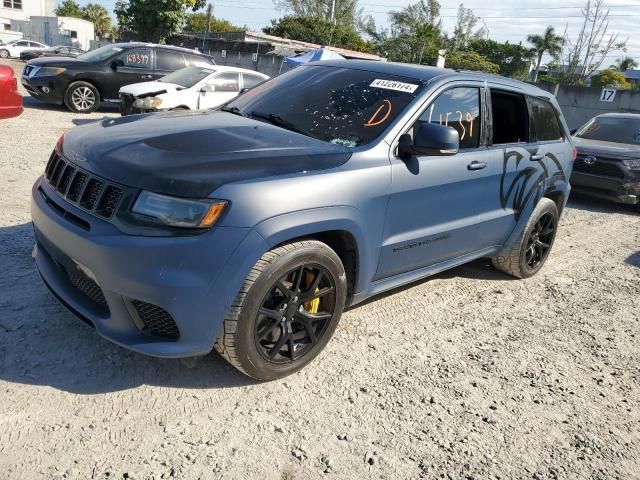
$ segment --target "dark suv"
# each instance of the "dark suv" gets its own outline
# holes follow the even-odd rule
[[[553,96],[535,87],[497,76],[391,63],[342,60],[304,65],[259,85],[215,111],[153,113],[106,119],[67,131],[53,150],[43,176],[35,183],[32,194],[32,215],[37,242],[33,257],[45,283],[67,308],[115,343],[146,354],[168,357],[204,355],[215,348],[240,371],[260,380],[279,378],[303,367],[324,348],[336,327],[344,308],[383,292],[484,256],[491,258],[496,268],[521,279],[538,273],[549,256],[565,202],[575,153],[568,130]]]
[[[117,101],[119,89],[125,85],[154,80],[186,66],[210,66],[215,63],[212,58],[192,50],[178,47],[141,43],[121,43],[109,45],[81,55],[76,58],[40,58],[29,61],[22,72],[22,84],[33,97],[46,102],[66,105],[69,110],[79,113],[89,113],[98,109],[101,100],[110,100]]]

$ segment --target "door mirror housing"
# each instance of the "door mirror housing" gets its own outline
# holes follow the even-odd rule
[[[570,135],[572,135],[572,136],[576,134],[578,130],[579,129],[571,129],[570,131]]]
[[[425,122],[421,122],[415,130],[413,138],[409,134],[405,134],[400,137],[398,147],[398,156],[402,158],[424,155],[433,156],[447,156],[457,154],[459,149],[459,134],[454,128],[437,124]]]
[[[202,86],[201,91],[203,93],[208,93],[215,92],[215,85],[210,84],[206,84]]]
[[[249,87],[245,87],[240,90],[239,95],[241,95],[245,93],[250,90],[252,89]]]

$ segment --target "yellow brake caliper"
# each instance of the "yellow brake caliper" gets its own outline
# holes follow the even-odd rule
[[[316,314],[318,311],[320,302],[320,298],[315,298],[304,303],[304,307],[309,313]],[[306,279],[307,285],[311,285],[313,282],[313,272],[306,272]],[[319,290],[319,288],[316,288],[316,294]]]

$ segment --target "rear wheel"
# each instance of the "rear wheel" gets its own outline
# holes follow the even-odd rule
[[[542,198],[532,213],[518,241],[507,256],[492,257],[492,262],[495,268],[515,277],[520,278],[527,278],[536,274],[542,267],[548,258],[556,236],[559,216],[556,204],[550,198]]]
[[[10,54],[8,50],[6,49],[0,49],[0,58],[1,58],[5,59],[9,57]]]
[[[97,110],[100,105],[100,98],[99,93],[95,86],[90,83],[82,81],[78,81],[69,85],[65,93],[64,102],[69,110],[76,113],[91,113]]]
[[[258,261],[249,274],[225,320],[224,325],[215,345],[216,350],[235,367],[247,375],[259,380],[271,380],[281,378],[303,368],[319,354],[333,335],[345,305],[346,291],[346,275],[340,258],[326,245],[318,241],[308,240],[285,245],[268,252]]]

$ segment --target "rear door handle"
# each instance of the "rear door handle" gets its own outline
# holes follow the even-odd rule
[[[542,161],[544,159],[544,155],[532,155],[530,158],[531,161]]]
[[[468,170],[479,170],[483,169],[487,167],[487,163],[485,162],[473,161],[467,166]]]

